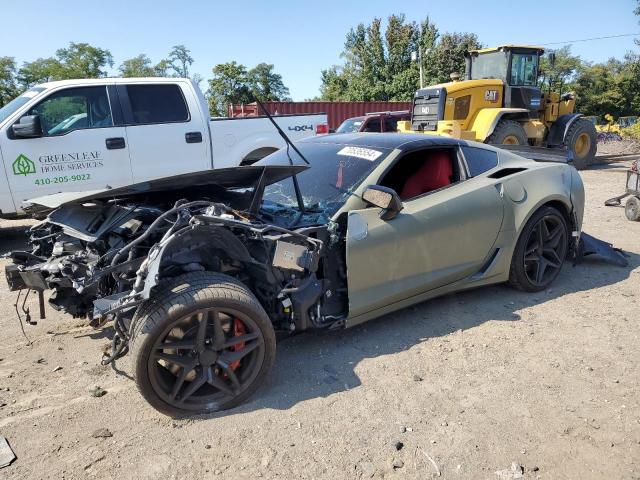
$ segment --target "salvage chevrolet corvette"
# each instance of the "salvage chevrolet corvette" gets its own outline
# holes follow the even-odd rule
[[[187,174],[120,188],[80,194],[63,193],[34,201],[33,209],[48,208],[52,213],[30,231],[32,250],[11,252],[13,263],[6,271],[11,290],[53,291],[48,304],[75,317],[87,317],[97,326],[114,323],[113,350],[102,362],[108,363],[131,350],[138,391],[158,410],[172,416],[226,409],[242,403],[255,391],[274,363],[277,331],[298,332],[303,330],[348,327],[445,293],[503,282],[528,292],[545,289],[556,278],[566,258],[575,252],[581,231],[584,197],[582,178],[567,162],[536,161],[482,144],[439,137],[391,134],[346,134],[311,138],[273,154],[254,165]]]

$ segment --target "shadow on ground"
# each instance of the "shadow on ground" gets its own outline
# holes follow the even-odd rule
[[[30,250],[28,243],[29,234],[28,231],[31,226],[20,225],[18,226],[4,226],[0,227],[0,256],[5,255],[14,250]]]
[[[235,409],[206,417],[232,415],[265,408],[288,409],[300,402],[319,397],[324,397],[362,385],[354,369],[362,360],[404,351],[430,338],[441,337],[461,329],[466,330],[488,321],[520,321],[519,310],[569,294],[615,284],[628,278],[632,270],[640,266],[640,255],[630,253],[629,266],[624,268],[610,265],[594,259],[586,260],[578,266],[566,265],[550,290],[533,294],[522,292],[500,285],[450,295],[426,302],[382,317],[350,329],[331,332],[305,333],[280,342],[278,348],[276,364],[266,383],[248,403]],[[407,378],[418,372],[405,371]],[[487,303],[488,296],[494,301]]]
[[[488,321],[520,321],[519,310],[570,294],[616,284],[628,278],[631,272],[640,265],[640,255],[628,252],[629,266],[624,268],[611,265],[592,258],[576,266],[567,263],[550,290],[537,293],[525,293],[500,285],[454,294],[428,301],[346,330],[304,333],[279,341],[275,367],[262,387],[246,404],[228,411],[200,417],[207,418],[237,414],[266,408],[283,410],[310,399],[324,397],[360,386],[361,382],[354,370],[361,361],[406,350],[430,338],[442,337],[461,329],[466,330]],[[0,252],[26,248],[25,227],[4,229],[0,238]],[[92,338],[103,339],[112,337],[112,329],[87,333]],[[407,378],[418,372],[406,371]]]

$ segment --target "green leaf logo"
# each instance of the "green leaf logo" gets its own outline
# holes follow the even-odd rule
[[[32,173],[36,173],[35,163],[23,154],[20,154],[13,163],[12,166],[14,175],[23,175],[25,176]]]

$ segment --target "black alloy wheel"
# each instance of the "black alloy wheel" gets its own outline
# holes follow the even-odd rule
[[[139,307],[132,322],[131,352],[134,358],[135,381],[140,392],[153,407],[165,414],[177,417],[227,409],[238,405],[247,399],[259,386],[273,366],[276,346],[275,334],[270,319],[252,292],[241,282],[224,274],[209,272],[195,272],[171,279],[146,302]]]
[[[264,342],[256,323],[241,312],[230,309],[209,308],[196,311],[170,325],[155,343],[148,367],[150,381],[159,397],[168,404],[187,410],[214,410],[227,401],[237,396],[250,385],[258,373],[264,357]]]
[[[526,224],[518,240],[514,253],[510,270],[509,283],[513,286],[521,290],[533,292],[542,290],[548,287],[559,274],[567,254],[569,244],[568,239],[569,233],[566,219],[556,208],[548,206],[537,211]]]

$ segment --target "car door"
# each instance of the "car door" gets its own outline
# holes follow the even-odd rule
[[[122,101],[129,143],[133,177],[135,182],[190,172],[205,170],[211,168],[208,145],[208,130],[199,108],[197,100],[191,91],[187,89],[183,90],[179,83],[132,83],[118,85],[118,92]]]
[[[125,129],[118,120],[119,112],[114,90],[105,85],[63,88],[56,90],[29,109],[24,115],[38,115],[42,129],[42,135],[36,138],[19,138],[14,135],[10,124],[0,136],[0,148],[3,154],[5,169],[17,209],[24,200],[62,191],[80,191],[116,187],[131,183],[131,171]]]
[[[350,211],[348,215],[346,255],[348,275],[349,316],[354,317],[459,280],[478,271],[491,253],[501,227],[503,216],[503,204],[497,180],[482,177],[461,180],[445,188],[405,201],[403,210],[392,220],[384,220],[380,218],[381,209],[374,207]]]

